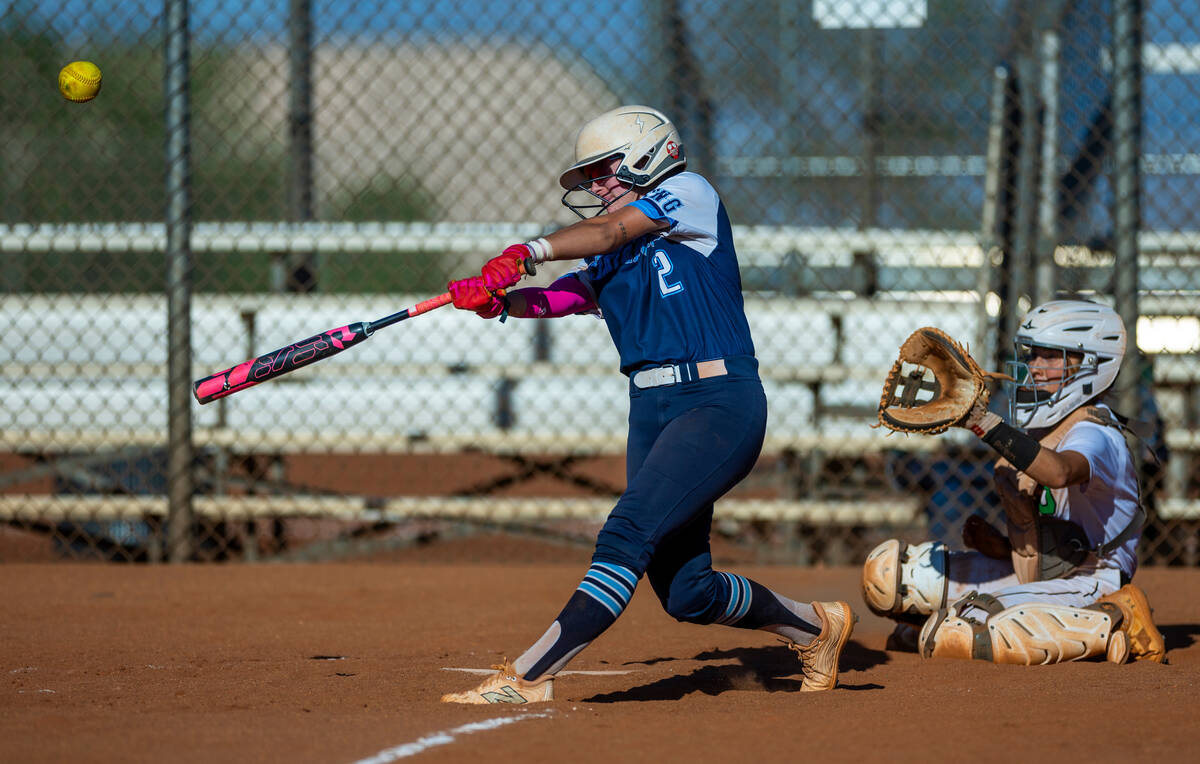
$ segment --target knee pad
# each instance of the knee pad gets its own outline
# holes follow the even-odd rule
[[[877,615],[892,617],[908,615],[925,616],[945,607],[948,587],[948,551],[944,544],[933,541],[911,546],[894,538],[877,546],[868,556],[863,566],[862,577],[863,597],[869,609]]]
[[[992,613],[982,622],[974,618],[962,616],[966,604],[978,604],[981,597],[977,595],[975,603],[966,603],[967,596],[950,608],[931,615],[920,633],[919,648],[922,656],[988,660],[998,664],[1042,665],[1102,656],[1115,663],[1124,663],[1130,653],[1126,635],[1118,629],[1119,617],[1103,608],[1077,608],[1044,603],[1025,603]]]

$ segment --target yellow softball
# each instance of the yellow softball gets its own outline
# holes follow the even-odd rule
[[[100,69],[94,64],[88,61],[76,61],[66,65],[59,73],[58,86],[61,93],[67,100],[75,102],[84,102],[92,100],[100,92],[102,75]]]

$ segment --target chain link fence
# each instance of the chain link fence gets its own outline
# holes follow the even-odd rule
[[[1003,518],[991,489],[991,453],[963,432],[929,439],[887,437],[872,427],[881,383],[902,339],[921,325],[945,328],[994,369],[1009,357],[1017,317],[1033,303],[1082,294],[1118,307],[1137,342],[1117,391],[1118,409],[1140,422],[1144,489],[1151,516],[1140,552],[1146,562],[1197,565],[1200,338],[1200,212],[1193,204],[1200,167],[1200,7],[1188,0],[1007,2],[908,0],[735,3],[725,0],[571,3],[266,0],[14,0],[0,15],[0,447],[0,559],[321,559],[379,553],[487,529],[579,540],[592,535],[624,484],[625,382],[603,323],[586,317],[492,323],[449,309],[422,315],[332,359],[206,406],[180,407],[180,384],[334,326],[378,318],[439,293],[507,245],[572,222],[556,183],[582,122],[623,102],[655,105],[677,122],[694,168],[720,188],[735,228],[746,301],[770,406],[767,443],[756,471],[718,506],[713,540],[768,562],[853,564],[884,537],[957,539],[967,515]],[[58,68],[75,59],[93,60],[105,73],[100,97],[87,104],[66,103],[54,90]]]

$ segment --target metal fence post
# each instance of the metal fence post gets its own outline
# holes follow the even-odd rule
[[[1138,417],[1141,406],[1137,391],[1143,362],[1137,351],[1138,285],[1138,235],[1141,227],[1140,204],[1141,101],[1142,57],[1142,4],[1140,0],[1117,0],[1114,5],[1113,28],[1114,64],[1113,106],[1114,122],[1114,262],[1113,285],[1115,308],[1125,322],[1127,333],[1127,350],[1118,390],[1120,410],[1127,416]]]
[[[980,237],[981,245],[984,254],[977,277],[979,329],[975,341],[981,355],[998,368],[1003,368],[1002,350],[1007,349],[1011,339],[1006,331],[1007,323],[1001,315],[994,322],[988,311],[989,298],[994,292],[1002,305],[1008,290],[999,269],[1005,266],[1003,260],[1011,250],[1010,221],[1010,183],[1012,167],[1010,144],[1011,138],[1011,82],[1009,69],[998,65],[993,71],[986,147],[986,167]]]
[[[1022,305],[1023,300],[1033,300],[1032,269],[1036,240],[1038,190],[1037,179],[1041,154],[1039,144],[1041,129],[1039,122],[1041,109],[1038,82],[1040,70],[1031,52],[1022,50],[1017,59],[1017,84],[1020,120],[1018,128],[1019,140],[1017,159],[1013,245],[1008,257],[1009,290],[1005,307],[1005,335],[1010,338],[1016,336],[1020,318],[1033,303]]]
[[[193,514],[193,454],[191,408],[191,327],[190,323],[191,233],[189,102],[189,21],[187,0],[165,0],[165,71],[164,86],[166,141],[166,285],[168,317],[168,364],[167,555],[170,562],[183,562],[191,557]]]
[[[313,24],[311,0],[290,0],[288,24],[289,34],[289,64],[291,75],[289,81],[289,146],[288,211],[293,222],[308,222],[314,219],[313,188],[313,106],[312,89],[313,67]],[[317,254],[313,252],[293,253],[288,256],[286,286],[288,291],[309,292],[317,288]]]
[[[1058,33],[1052,29],[1040,33],[1037,54],[1040,64],[1040,82],[1042,115],[1041,156],[1040,162],[1036,243],[1033,253],[1036,263],[1030,274],[1032,278],[1031,295],[1034,304],[1041,304],[1056,298],[1059,285],[1055,256],[1059,240],[1058,204],[1060,184],[1058,168],[1060,106],[1059,101],[1060,75],[1060,41]]]

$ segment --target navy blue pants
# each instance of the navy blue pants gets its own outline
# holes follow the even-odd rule
[[[720,599],[718,577],[713,571],[709,540],[714,502],[746,476],[758,460],[765,432],[767,408],[755,358],[727,358],[728,375],[642,390],[631,386],[627,459],[627,487],[598,536],[592,562],[611,562],[627,567],[639,577],[645,573],[666,612],[679,620],[710,624],[728,603]]]

